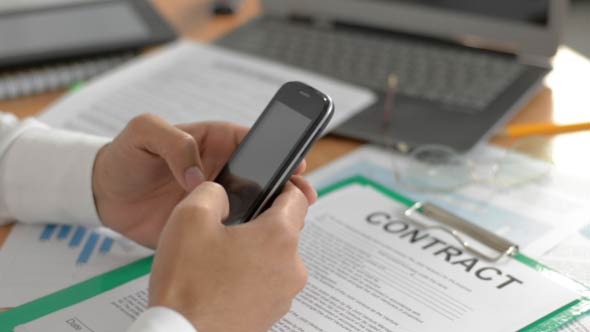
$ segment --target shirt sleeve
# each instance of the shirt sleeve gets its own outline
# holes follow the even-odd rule
[[[170,331],[179,332],[197,332],[193,325],[184,317],[175,311],[164,307],[153,307],[141,315],[140,317],[127,332],[172,332]]]
[[[17,220],[22,222],[31,223],[51,222],[99,225],[100,221],[95,207],[92,186],[92,174],[95,158],[99,149],[107,143],[108,139],[50,128],[35,120],[31,119],[20,122],[12,116],[0,113],[0,223]]]

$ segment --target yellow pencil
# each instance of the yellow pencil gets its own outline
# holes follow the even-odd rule
[[[515,138],[526,136],[535,135],[552,135],[586,130],[590,130],[590,122],[585,123],[580,123],[561,125],[549,123],[524,124],[520,125],[510,125],[502,132],[502,136],[510,137]]]

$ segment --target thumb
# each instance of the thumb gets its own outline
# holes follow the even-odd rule
[[[183,222],[203,221],[207,222],[214,221],[221,226],[223,220],[225,220],[229,214],[229,200],[225,189],[219,184],[212,182],[203,182],[183,199],[176,207],[173,213],[172,220],[179,219]]]
[[[190,191],[206,180],[202,171],[203,167],[199,151],[198,143],[193,136],[170,124],[158,116],[147,114],[135,118],[129,123],[128,128],[137,143],[136,144],[141,148],[164,159],[177,182],[186,190]]]

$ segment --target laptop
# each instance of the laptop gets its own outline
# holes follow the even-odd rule
[[[550,60],[557,50],[567,9],[567,0],[280,0],[262,0],[263,15],[218,40],[218,45],[298,67],[372,89],[380,96],[378,101],[336,129],[335,134],[376,143],[393,144],[403,151],[426,144],[442,144],[464,153],[491,136],[535,95],[550,67]],[[390,125],[384,129],[383,122],[389,78],[392,73],[397,78],[398,84],[390,113]]]

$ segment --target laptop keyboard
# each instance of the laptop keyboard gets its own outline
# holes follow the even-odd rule
[[[476,112],[484,110],[507,88],[515,81],[524,70],[524,66],[505,56],[475,52],[451,46],[394,38],[345,29],[323,29],[303,24],[288,23],[276,20],[264,19],[247,25],[220,40],[219,44],[228,48],[267,58],[380,91],[385,91],[387,84],[387,79],[390,73],[395,73],[399,81],[398,93],[443,104],[464,112]]]

